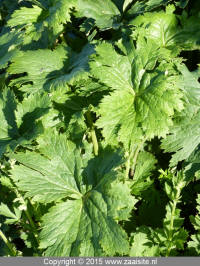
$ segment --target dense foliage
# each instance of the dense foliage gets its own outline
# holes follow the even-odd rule
[[[5,256],[195,256],[200,255],[200,70],[200,6],[198,1],[141,0],[0,0],[0,69],[0,240],[0,255]]]

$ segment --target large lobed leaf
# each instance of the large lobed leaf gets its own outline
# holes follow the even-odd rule
[[[40,154],[36,152],[16,153],[14,158],[20,163],[15,165],[12,171],[12,177],[19,189],[25,192],[26,197],[32,197],[34,201],[46,203],[54,201],[58,203],[48,211],[42,219],[42,230],[40,236],[40,247],[46,249],[45,256],[93,256],[123,254],[127,254],[129,249],[126,233],[117,222],[123,219],[127,221],[130,212],[136,202],[132,196],[130,196],[130,191],[127,185],[116,181],[117,175],[113,169],[121,162],[120,156],[108,149],[103,154],[96,158],[93,158],[91,149],[86,148],[85,154],[81,154],[75,147],[75,145],[67,140],[65,135],[59,135],[53,131],[48,131],[38,139]]]
[[[96,47],[97,54],[95,58],[95,62],[90,62],[91,70],[94,76],[111,88],[112,92],[107,96],[104,97],[99,107],[98,113],[100,116],[96,123],[98,127],[103,129],[103,134],[106,140],[110,143],[114,142],[116,138],[127,146],[133,141],[137,141],[144,138],[152,138],[155,136],[165,136],[173,122],[172,121],[175,111],[179,111],[183,109],[182,94],[177,85],[177,74],[169,65],[164,73],[165,65],[159,64],[159,60],[160,54],[157,45],[152,41],[147,41],[143,38],[139,38],[136,48],[133,44],[125,44],[125,48],[120,44],[121,53],[117,52],[111,44],[103,43]],[[168,68],[171,74],[167,74]],[[108,50],[110,54],[106,57]]]
[[[12,15],[7,24],[11,27],[20,27],[25,29],[24,34],[24,43],[27,44],[31,43],[33,40],[36,41],[40,40],[40,38],[47,38],[50,43],[55,42],[57,36],[62,33],[64,28],[64,24],[71,19],[70,13],[73,7],[74,9],[77,5],[77,0],[67,0],[69,1],[61,0],[53,0],[55,1],[48,0],[46,4],[47,6],[46,8],[41,5],[33,5],[31,8],[23,7],[15,11]]]
[[[1,122],[0,133],[0,158],[9,146],[13,151],[17,145],[28,142],[35,138],[42,129],[40,121],[43,116],[48,113],[51,103],[48,95],[44,94],[38,94],[32,95],[26,98],[20,103],[18,103],[12,90],[8,88],[3,88],[0,92],[0,118]]]
[[[13,84],[18,84],[23,85],[21,89],[27,92],[31,93],[44,89],[48,91],[52,89],[61,88],[67,88],[67,84],[72,83],[76,80],[78,80],[87,76],[88,66],[88,58],[93,52],[93,45],[86,45],[79,54],[75,53],[69,48],[65,46],[59,45],[53,51],[49,49],[39,49],[35,51],[28,51],[22,52],[14,58],[12,63],[8,70],[9,74],[14,74],[27,73],[27,75],[12,81]],[[32,83],[34,85],[28,84],[27,86],[27,82]]]
[[[179,160],[180,161],[187,159],[192,153],[196,149],[200,142],[200,108],[199,104],[200,92],[200,85],[198,81],[199,76],[198,72],[189,72],[186,67],[180,67],[181,74],[179,82],[179,85],[184,92],[185,98],[185,102],[186,102],[184,111],[177,116],[174,125],[170,130],[170,134],[166,138],[162,140],[162,148],[167,152],[176,152],[172,155],[171,164],[172,166],[177,164]]]
[[[80,16],[91,18],[95,20],[97,26],[102,29],[105,29],[117,26],[117,19],[120,15],[120,13],[118,9],[115,5],[111,0],[104,0],[103,5],[101,0],[91,1],[93,0],[78,0],[78,6],[80,14]]]

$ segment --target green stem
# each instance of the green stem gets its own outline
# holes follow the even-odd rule
[[[166,254],[167,257],[170,256],[171,249],[172,245],[173,231],[174,223],[174,219],[176,208],[177,205],[180,197],[181,191],[182,190],[178,189],[177,192],[176,196],[174,200],[172,208],[172,212],[170,220],[169,236],[169,239],[168,239],[170,243],[169,243]]]
[[[133,159],[133,164],[131,168],[132,168],[132,172],[134,173],[136,165],[138,155],[141,148],[141,146],[138,146],[135,152]]]
[[[34,232],[37,232],[37,229],[35,225],[29,212],[27,208],[25,211],[24,211],[31,226]]]
[[[128,157],[125,167],[126,165],[125,179],[126,180],[128,180],[129,176],[130,164],[130,156]]]
[[[28,209],[28,207],[26,204],[27,209],[25,210],[24,211],[27,218],[32,229],[32,234],[35,240],[39,247],[39,242],[37,237],[38,233],[37,232],[37,228],[34,222],[33,221]]]
[[[26,209],[25,208],[24,212],[29,222],[31,229],[32,227],[32,232],[31,232],[37,244],[39,245],[39,242],[37,237],[38,233],[37,232],[37,228],[29,212],[27,203],[24,199],[20,192],[16,189],[16,194],[20,199],[23,204],[24,204]]]
[[[16,256],[16,253],[13,246],[9,241],[2,231],[0,229],[0,236],[4,242],[7,246],[10,252],[11,257],[12,256]]]
[[[146,140],[146,138],[140,143],[142,144],[138,145],[136,149],[133,149],[131,148],[130,156],[129,154],[126,164],[126,168],[125,179],[126,181],[129,177],[129,173],[131,167],[132,172],[133,174],[134,172],[138,156],[139,153],[143,145]],[[132,168],[131,165],[131,160],[133,157],[133,161]]]
[[[131,158],[132,158],[134,153],[134,149],[132,149],[128,157],[126,164],[125,181],[126,180],[130,179],[129,178],[129,174],[131,163]]]
[[[98,155],[98,143],[95,130],[92,118],[91,113],[89,110],[86,114],[87,120],[89,124],[90,128],[91,137],[93,145],[95,157],[96,156]]]
[[[132,167],[132,172],[134,173],[137,161],[138,156],[141,149],[144,144],[144,143],[146,140],[146,138],[144,138],[144,140],[140,143],[142,144],[138,145],[138,147],[136,149],[133,159],[133,163],[131,169]]]

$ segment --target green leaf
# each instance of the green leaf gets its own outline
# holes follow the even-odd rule
[[[120,89],[124,88],[124,89],[132,91],[131,70],[131,65],[128,59],[128,57],[121,55],[117,53],[112,45],[108,43],[101,43],[103,44],[99,44],[96,48],[96,53],[98,54],[94,57],[92,57],[93,61],[90,64],[92,74],[96,77],[100,79],[100,81],[104,83],[108,86],[114,89]]]
[[[176,5],[180,7],[180,8],[184,8],[188,5],[189,1],[190,0],[181,0],[177,2],[176,1]]]
[[[190,220],[192,224],[197,232],[197,233],[192,235],[191,237],[191,241],[188,242],[188,247],[190,248],[194,248],[199,256],[200,252],[200,195],[199,193],[196,201],[197,203],[197,208],[198,214],[195,216],[190,216]]]
[[[23,7],[20,9],[15,11],[12,15],[7,24],[12,27],[17,27],[21,26],[21,28],[25,29],[24,36],[24,40],[25,44],[30,44],[33,40],[37,41],[41,38],[48,38],[50,43],[55,42],[57,36],[63,32],[64,28],[64,24],[69,21],[70,21],[71,17],[70,18],[71,9],[76,7],[77,4],[77,0],[67,0],[69,1],[61,0],[56,0],[52,1],[48,1],[48,5],[47,9],[42,9],[42,7],[35,5],[32,6],[32,8]]]
[[[123,13],[127,8],[127,7],[134,1],[132,0],[125,0],[123,4]]]
[[[41,243],[40,247],[44,248],[48,247],[46,254],[48,257],[53,255],[57,256],[68,255],[73,256],[77,255],[86,256],[94,256],[106,254],[113,255],[117,252],[119,254],[125,254],[128,250],[127,238],[125,233],[107,212],[107,205],[103,195],[107,194],[94,189],[90,191],[81,199],[60,203],[55,207],[52,208],[48,214],[43,217],[43,229],[41,233]],[[55,231],[51,231],[53,227]],[[114,201],[115,204],[116,197]]]
[[[162,147],[165,151],[166,152],[175,152],[172,157],[170,164],[173,166],[177,164],[178,162],[188,158],[200,143],[200,110],[192,110],[190,116],[188,115],[182,118],[182,120],[174,126],[170,132],[170,135],[166,136],[168,137],[162,141]]]
[[[133,17],[139,14],[140,14],[151,11],[152,10],[161,6],[165,6],[171,1],[169,0],[148,0],[146,1],[137,1],[132,5],[130,9],[127,13],[128,17]],[[126,1],[129,2],[129,0]]]
[[[168,4],[170,1],[171,0],[148,0],[147,3],[147,9],[148,11],[157,7],[164,5],[164,6]]]
[[[16,116],[16,121],[20,132],[27,132],[35,129],[32,128],[35,126],[34,122],[41,118],[41,117],[47,113],[51,105],[51,103],[48,95],[46,94],[40,95],[42,94],[37,93],[29,96],[22,101],[22,103],[19,103],[17,107]],[[32,121],[32,123],[29,122]]]
[[[0,132],[0,157],[5,151],[8,145],[11,144],[12,140],[18,137],[18,131],[15,116],[16,103],[15,99],[14,94],[10,89],[6,88],[0,90],[0,119],[1,123]]]
[[[53,136],[51,149],[54,151],[48,149],[47,158],[37,153],[27,151],[26,153],[18,153],[13,157],[23,165],[18,166],[16,164],[12,173],[12,177],[15,181],[20,189],[26,192],[26,197],[33,197],[33,200],[36,201],[47,203],[61,199],[68,196],[72,198],[80,198],[81,195],[78,190],[76,182],[76,178],[78,178],[78,172],[76,177],[74,177],[74,171],[73,169],[77,167],[74,152],[75,154],[75,148],[73,144],[68,142],[64,136]],[[62,162],[65,157],[66,162]],[[60,151],[61,151],[57,154],[56,151]],[[68,148],[71,151],[67,151]],[[40,185],[38,188],[38,183]]]
[[[190,180],[196,177],[197,181],[200,177],[199,175],[200,173],[200,158],[199,145],[197,148],[189,157],[185,162],[183,166],[184,166],[184,170],[185,174],[188,178],[188,180]]]
[[[91,0],[78,0],[78,6],[80,14],[80,15],[85,17],[94,19],[97,26],[101,29],[106,29],[114,27],[118,27],[118,23],[117,21],[120,14],[119,10],[111,0],[104,0],[103,5],[101,0],[96,0],[95,2]]]
[[[163,228],[159,228],[155,230],[153,238],[158,245],[159,243],[160,252],[161,250],[161,255],[169,256],[173,254],[176,255],[178,250],[184,250],[184,246],[186,242],[188,237],[188,233],[183,227],[183,223],[184,219],[180,215],[181,212],[177,205],[180,201],[181,197],[181,193],[183,189],[186,185],[186,177],[182,172],[178,172],[177,174],[172,176],[171,185],[170,183],[171,189],[167,189],[166,191],[170,200],[166,207],[166,211],[165,218],[163,222]]]
[[[176,43],[175,42],[175,37],[178,31],[177,29],[178,25],[178,21],[176,17],[176,15],[171,12],[166,12],[160,11],[162,12],[152,12],[146,13],[143,15],[136,17],[131,23],[136,26],[141,26],[145,28],[145,35],[148,39],[152,39],[153,40],[161,47],[175,47]]]
[[[173,5],[166,6],[166,11],[154,12],[149,12],[139,16],[138,16],[129,22],[133,25],[139,27],[140,34],[144,31],[147,38],[155,41],[161,47],[166,48],[172,51],[171,55],[178,55],[181,50],[192,50],[199,49],[200,36],[199,31],[198,15],[189,16],[185,11],[180,17],[173,13],[175,9]],[[135,13],[137,14],[142,13],[146,10],[143,3],[137,2],[128,12],[128,14]]]
[[[183,66],[179,66],[179,70],[180,70],[182,74],[180,77],[179,85],[184,92],[185,102],[186,102],[184,111],[177,115],[174,125],[170,130],[170,135],[168,135],[166,139],[163,139],[161,147],[167,152],[176,152],[172,156],[171,163],[170,161],[171,166],[175,166],[178,162],[189,158],[189,157],[200,143],[199,133],[200,131],[199,120],[200,122],[200,108],[199,104],[200,90],[200,85],[198,81],[199,76],[198,72],[189,72],[187,68]]]
[[[131,113],[132,117],[129,114],[131,109],[133,105],[133,101],[132,96],[131,94],[126,92],[127,91],[117,91],[112,93],[108,96],[105,96],[99,106],[98,115],[99,113],[100,117],[97,121],[96,124],[99,128],[102,128],[103,135],[108,143],[111,143],[112,145],[117,144],[118,141],[120,141],[118,133],[120,127],[122,123],[127,121],[128,118],[130,122],[130,117],[133,121],[135,117],[135,114]],[[141,137],[141,130],[136,128],[134,128],[136,135],[137,136]],[[130,136],[133,131],[129,130],[126,134],[126,137]],[[130,125],[134,126],[134,125],[130,123]]]
[[[10,31],[8,32],[0,35],[0,67],[1,69],[7,67],[8,63],[20,52],[17,49],[20,44],[21,44],[23,40],[21,34],[17,32]]]
[[[10,211],[10,210],[7,205],[6,205],[3,203],[1,203],[0,206],[0,215],[3,215],[10,218],[14,218],[15,220],[16,216],[13,212]]]
[[[72,117],[68,126],[67,132],[66,132],[69,137],[69,139],[77,143],[81,143],[84,135],[86,133],[87,129],[87,127],[85,121],[84,113],[82,112],[76,112],[76,113],[72,115]]]
[[[197,255],[199,255],[200,253],[200,234],[195,234],[197,235],[192,235],[191,237],[191,241],[188,242],[188,245],[189,249],[193,249],[195,250]]]
[[[99,127],[103,129],[103,135],[108,143],[113,143],[120,140],[127,147],[133,142],[145,138],[143,137],[152,138],[155,136],[165,136],[173,122],[172,118],[176,110],[179,111],[183,109],[183,104],[181,100],[182,94],[177,85],[177,77],[175,73],[169,76],[158,67],[154,69],[157,60],[159,56],[159,52],[155,43],[151,41],[146,41],[142,38],[138,40],[137,48],[132,45],[132,49],[127,50],[124,46],[124,51],[128,53],[128,57],[117,53],[111,45],[100,44],[96,49],[98,54],[95,59],[95,63],[91,63],[92,72],[94,76],[98,77],[100,81],[111,87],[114,91],[109,96],[105,96],[99,106],[98,113],[100,117],[95,124]],[[105,55],[108,50],[111,57]],[[169,65],[169,71],[172,71]]]
[[[133,194],[136,195],[138,195],[143,191],[145,190],[154,182],[149,178],[151,173],[155,168],[155,165],[157,161],[154,156],[151,153],[143,151],[141,152],[140,152],[138,157],[134,175],[133,177],[133,181],[131,185],[131,189]]]
[[[200,231],[200,195],[199,193],[196,200],[197,204],[196,210],[197,208],[198,214],[194,217],[195,216],[190,216],[190,219],[195,229],[195,230]]]
[[[7,71],[11,74],[27,73],[27,75],[17,79],[12,82],[12,84],[17,84],[22,85],[32,81],[33,85],[28,85],[22,86],[22,90],[32,93],[43,89],[48,90],[59,88],[67,89],[67,85],[88,75],[87,73],[88,69],[88,58],[93,52],[93,48],[91,45],[87,45],[82,49],[81,53],[77,54],[73,52],[68,48],[64,46],[58,45],[55,50],[45,49],[41,49],[34,51],[29,51],[23,52],[13,60],[13,62]]]
[[[15,99],[14,94],[10,89],[6,88],[0,90],[0,117],[1,123],[0,134],[0,138],[3,139],[9,138],[10,136],[13,137],[16,135],[17,135],[17,125],[15,119],[15,114],[14,114],[16,107],[16,103]]]
[[[58,46],[54,51],[48,49],[33,51],[27,51],[22,53],[12,61],[14,62],[11,65],[8,70],[10,74],[18,74],[26,72],[27,75],[14,81],[16,83],[22,84],[29,82],[33,82],[33,86],[30,85],[28,86],[30,91],[42,89],[48,80],[52,81],[52,76],[54,76],[54,80],[57,76],[57,75],[51,73],[55,73],[62,69],[64,65],[64,60],[67,60],[68,52],[66,48],[62,46]]]
[[[152,240],[151,242],[152,233],[150,228],[144,226],[140,226],[142,227],[137,228],[137,231],[131,234],[131,247],[130,251],[129,256],[134,257],[143,257],[148,256],[150,257],[155,256],[159,256],[159,249],[158,245],[153,245]]]
[[[21,25],[25,25],[29,23],[36,23],[38,19],[38,18],[41,14],[42,13],[42,9],[36,5],[31,8],[22,7],[21,9],[15,11],[12,15],[11,19],[8,20],[8,26],[13,27]]]
[[[42,128],[41,123],[38,123],[42,116],[48,112],[50,105],[50,101],[48,96],[39,94],[32,95],[24,99],[21,103],[17,104],[14,94],[9,88],[4,88],[0,93],[0,117],[2,125],[0,129],[0,156],[6,151],[9,146],[13,151],[17,145],[29,142],[37,136],[41,132]]]
[[[58,202],[42,219],[42,230],[40,236],[41,241],[40,247],[48,250],[44,253],[48,256],[62,256],[67,255],[74,256],[78,255],[85,256],[109,255],[120,254],[127,254],[129,248],[126,234],[116,221],[129,218],[130,212],[134,205],[137,201],[130,195],[130,190],[127,185],[119,182],[116,183],[117,175],[113,169],[121,163],[121,157],[117,154],[108,149],[97,158],[93,158],[91,148],[86,150],[85,154],[81,154],[80,150],[76,149],[75,145],[67,140],[65,135],[58,135],[58,133],[47,130],[45,134],[38,138],[39,148],[40,153],[36,152],[17,153],[13,156],[18,162],[11,171],[13,179],[20,190],[25,192],[26,197],[32,197],[34,201],[46,203],[53,202]],[[59,202],[61,199],[66,200],[63,202]]]
[[[198,22],[199,19],[198,10],[196,16],[195,14],[191,16],[190,16],[185,12],[184,11],[181,17],[179,17],[181,25],[181,28],[176,37],[177,44],[181,47],[186,50],[195,50],[200,48],[200,26]],[[193,13],[195,13],[194,10],[195,10],[194,8]]]
[[[188,69],[185,65],[181,64],[182,65],[177,65],[179,72],[180,70],[181,75],[179,81],[179,85],[184,92],[185,97],[185,101],[190,105],[194,105],[199,106],[200,94],[200,84],[198,80],[200,75],[199,76],[198,70],[191,72]]]
[[[8,224],[12,224],[19,221],[21,217],[21,212],[18,208],[14,207],[14,214],[8,207],[8,206],[3,203],[1,203],[0,206],[0,215],[2,215],[8,218],[9,219],[6,219],[5,223]]]

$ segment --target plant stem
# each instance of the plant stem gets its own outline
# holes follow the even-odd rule
[[[133,159],[133,164],[131,168],[132,168],[133,174],[134,172],[137,160],[138,155],[141,148],[140,144],[136,149]]]
[[[23,197],[17,189],[16,188],[16,193],[18,197],[20,197],[21,202],[22,202],[25,207],[24,212],[27,218],[31,228],[32,228],[32,232],[31,232],[37,244],[39,245],[39,242],[37,236],[37,228],[34,222],[33,221],[28,209],[28,205],[26,201],[25,201]]]
[[[35,223],[33,221],[28,209],[28,207],[26,204],[27,209],[25,210],[24,211],[27,218],[32,229],[32,234],[37,244],[39,245],[39,242],[37,236],[37,229]]]
[[[35,225],[29,212],[27,208],[25,211],[24,211],[30,224],[34,231],[35,232],[37,232],[37,229]]]
[[[125,179],[126,181],[129,177],[129,173],[131,167],[132,172],[133,174],[134,172],[138,156],[139,153],[143,145],[146,140],[146,138],[140,143],[142,144],[138,145],[136,149],[133,149],[131,148],[130,156],[129,154],[126,164],[126,168]],[[133,163],[132,168],[131,165],[131,160],[133,157]]]
[[[176,196],[173,202],[172,208],[172,212],[170,221],[169,236],[169,240],[170,242],[167,249],[166,255],[167,257],[170,256],[171,249],[172,245],[171,243],[173,236],[174,219],[176,208],[177,204],[178,204],[181,192],[180,188],[179,190],[178,188]]]
[[[131,162],[131,158],[132,158],[134,153],[134,149],[132,149],[128,157],[126,164],[125,181],[126,180],[130,179],[129,178],[129,174]]]
[[[126,169],[125,176],[125,180],[128,180],[129,176],[130,164],[130,156],[129,156],[126,163]]]
[[[1,229],[0,232],[0,236],[4,242],[7,246],[10,252],[11,257],[12,256],[16,256],[16,253],[13,246],[9,241],[2,231]]]
[[[94,155],[97,156],[98,154],[98,143],[95,130],[92,118],[91,113],[89,110],[86,114],[87,120],[89,124],[90,128],[91,137],[93,145],[94,151]]]
[[[138,145],[138,147],[136,149],[133,159],[133,163],[131,169],[132,167],[132,172],[134,173],[137,161],[138,156],[141,149],[143,145],[146,140],[146,138],[144,138],[144,140],[140,143],[142,144]]]

